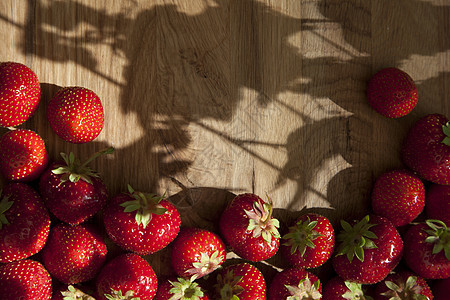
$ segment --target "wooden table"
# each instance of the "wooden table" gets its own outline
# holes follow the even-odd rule
[[[252,192],[273,199],[277,215],[285,225],[304,211],[316,211],[329,217],[337,227],[339,218],[360,217],[367,213],[371,188],[376,177],[385,171],[403,166],[398,154],[402,141],[411,125],[425,114],[438,112],[450,116],[450,3],[445,0],[260,0],[133,0],[94,0],[44,1],[6,0],[0,3],[0,60],[21,62],[34,69],[42,84],[42,100],[38,112],[20,128],[34,129],[45,139],[49,154],[54,160],[62,152],[72,151],[82,159],[107,146],[115,147],[115,154],[95,160],[92,166],[99,171],[113,195],[126,190],[127,183],[139,190],[167,194],[180,210],[184,226],[201,226],[217,230],[217,219],[226,202],[237,193]],[[106,117],[104,129],[95,141],[80,145],[65,143],[53,133],[45,117],[46,104],[55,92],[63,86],[82,86],[94,90],[102,99]],[[371,110],[365,96],[366,82],[378,69],[391,66],[401,68],[415,80],[419,91],[419,102],[411,114],[399,119],[388,119]],[[154,264],[159,273],[164,271],[163,254],[158,254]]]

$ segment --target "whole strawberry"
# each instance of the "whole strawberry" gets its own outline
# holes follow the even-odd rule
[[[418,275],[426,279],[444,279],[450,277],[450,229],[446,226],[444,222],[437,220],[426,220],[428,221],[416,224],[409,228],[404,235],[404,241],[405,247],[404,260],[409,268]]]
[[[10,127],[19,125],[23,123],[31,117],[37,109],[40,101],[41,93],[40,84],[37,75],[28,67],[20,63],[14,62],[2,62],[0,65],[0,126],[5,127]]]
[[[358,283],[343,280],[340,276],[335,276],[330,279],[323,287],[322,300],[373,300],[373,298],[366,293],[362,285]]]
[[[401,271],[396,273],[390,274],[382,281],[377,284],[375,290],[375,300],[404,299],[415,299],[432,300],[433,296],[432,292],[426,281],[422,278],[411,272],[407,271]]]
[[[16,181],[29,182],[38,178],[48,165],[48,154],[43,140],[36,132],[25,129],[19,129],[6,132],[0,139],[0,173],[7,181]]]
[[[97,288],[98,300],[130,299],[149,300],[153,299],[156,293],[158,284],[156,274],[148,262],[138,255],[133,253],[127,253],[115,257],[104,266],[97,277],[96,282]]]
[[[42,252],[43,264],[53,277],[66,284],[73,284],[87,281],[93,279],[105,262],[107,251],[106,245],[94,226],[85,223],[76,226],[72,226],[68,224],[61,223],[56,225],[51,229],[48,241]]]
[[[450,225],[450,185],[445,185],[431,184],[428,189],[425,196],[425,210],[426,214],[429,219],[436,219],[446,223],[448,228]]]
[[[293,266],[304,268],[314,268],[323,265],[331,256],[333,252],[335,243],[335,236],[333,228],[329,220],[324,216],[314,213],[308,213],[299,217],[293,225],[289,228],[289,232],[282,237],[282,241],[284,241],[280,247],[280,250],[284,258]]]
[[[375,74],[368,82],[367,93],[368,102],[373,109],[382,115],[389,118],[399,118],[409,113],[416,106],[418,99],[418,93],[416,85],[410,76],[405,72],[397,68],[390,67],[382,69]]]
[[[200,278],[212,272],[222,265],[226,257],[226,252],[225,245],[219,236],[214,233],[204,229],[198,228],[182,228],[179,234],[172,244],[171,255],[171,262],[173,269],[178,276],[186,278],[191,278],[195,279]]]
[[[268,300],[295,299],[322,299],[322,286],[317,276],[301,268],[289,268],[280,272],[275,275],[269,288],[268,295]]]
[[[417,121],[410,129],[402,146],[401,153],[401,157],[406,166],[418,173],[419,176],[426,180],[443,185],[450,185],[450,124],[448,119],[444,115],[438,114],[429,114]]]
[[[47,111],[47,116],[50,126],[57,135],[65,141],[77,144],[89,142],[93,140],[99,135],[103,128],[104,122],[104,116],[103,107],[100,99],[93,91],[83,87],[66,87],[59,90],[52,98],[48,104]]]
[[[376,283],[384,279],[398,264],[403,254],[403,242],[398,232],[393,224],[387,219],[383,217],[375,215],[370,215],[353,225],[353,226],[342,219],[341,224],[343,228],[337,236],[337,240],[339,244],[336,255],[332,258],[332,265],[337,274],[345,280],[363,284],[371,284]]]
[[[154,300],[168,300],[172,299],[187,300],[209,300],[208,296],[198,283],[191,280],[182,278],[170,277],[159,281],[157,292]]]
[[[271,200],[265,201],[255,194],[247,193],[238,195],[233,199],[222,213],[220,219],[220,233],[225,242],[230,246],[235,253],[242,258],[255,262],[265,260],[273,256],[278,251],[279,245],[280,235],[278,231],[279,223],[272,215],[273,205]]]
[[[237,299],[242,300],[266,300],[266,282],[261,272],[258,268],[251,264],[243,262],[245,263],[239,263],[227,266],[221,270],[217,276],[217,284],[215,285],[217,296],[215,299],[226,300],[233,300]]]
[[[378,177],[372,190],[371,201],[373,213],[385,217],[391,221],[396,227],[408,224],[412,221],[423,211],[425,204],[425,188],[423,182],[415,174],[408,170],[404,169],[400,169],[386,172]]]
[[[96,153],[83,163],[74,157],[73,153],[68,154],[60,153],[64,161],[51,164],[49,168],[43,172],[39,182],[39,189],[44,201],[50,212],[54,214],[58,219],[72,225],[77,225],[87,220],[103,208],[106,203],[108,198],[108,194],[106,186],[97,173],[87,166],[91,161],[100,155],[105,154],[109,154],[113,152],[113,148],[109,148]]]
[[[24,183],[15,182],[7,184],[0,193],[0,263],[5,263],[30,257],[40,251],[44,246],[48,238],[50,227],[50,218],[47,210],[44,205],[40,196],[32,187]]]
[[[111,239],[118,245],[124,249],[134,252],[141,255],[146,255],[154,253],[164,248],[175,239],[180,229],[181,221],[180,215],[175,206],[166,199],[155,194],[139,192],[128,186],[128,193],[122,193],[113,197],[105,209],[103,218],[106,231]]]

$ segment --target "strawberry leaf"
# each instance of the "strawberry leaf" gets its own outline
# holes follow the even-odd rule
[[[442,129],[446,137],[442,140],[442,144],[443,143],[446,145],[450,146],[450,122],[447,122],[446,124],[442,126]]]

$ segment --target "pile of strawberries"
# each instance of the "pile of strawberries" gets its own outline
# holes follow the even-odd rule
[[[88,166],[93,159],[113,152],[112,147],[101,151],[82,162],[71,153],[61,155],[60,161],[50,162],[44,142],[38,134],[32,130],[12,128],[30,119],[40,102],[40,83],[31,69],[19,63],[6,62],[0,64],[0,126],[10,128],[0,139],[0,173],[6,182],[0,196],[0,299],[127,299],[131,300],[170,299],[274,300],[317,299],[449,299],[450,271],[450,122],[445,116],[438,114],[425,115],[409,131],[401,152],[405,168],[387,171],[376,180],[370,197],[372,210],[360,220],[341,221],[341,228],[336,231],[328,219],[317,213],[304,213],[287,228],[281,228],[279,222],[273,215],[273,202],[268,196],[264,199],[255,194],[245,193],[236,195],[221,214],[218,233],[202,228],[182,227],[180,215],[175,205],[163,196],[135,190],[130,185],[127,192],[111,196],[98,173]],[[47,106],[47,119],[55,133],[65,141],[72,143],[85,143],[94,140],[102,130],[104,118],[102,105],[96,93],[81,87],[66,87],[57,92]],[[398,118],[410,112],[417,103],[417,90],[411,78],[401,70],[390,68],[379,71],[369,82],[367,94],[369,102],[378,112],[390,118]],[[145,257],[169,248],[172,276],[158,277]],[[256,264],[272,258],[278,252],[290,267],[277,271],[273,278],[266,278]],[[334,274],[324,284],[319,280],[316,270],[329,261]],[[239,258],[229,259],[231,251]]]

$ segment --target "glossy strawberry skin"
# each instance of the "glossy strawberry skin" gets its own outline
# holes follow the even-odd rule
[[[442,142],[446,136],[442,127],[450,120],[442,114],[429,114],[418,120],[410,129],[402,146],[401,153],[401,157],[406,166],[417,173],[422,178],[437,184],[446,185],[450,185],[450,147]]]
[[[29,299],[50,300],[52,296],[52,283],[51,276],[41,263],[29,259],[25,259],[1,265],[0,266],[0,294],[2,299]],[[2,297],[7,296],[7,298]]]
[[[96,279],[96,284],[98,297],[97,300],[107,300],[105,294],[110,294],[112,289],[116,291],[121,291],[123,295],[130,290],[134,291],[133,297],[139,297],[140,300],[150,300],[155,297],[158,283],[156,274],[148,262],[138,255],[133,253],[126,253],[118,256],[109,261],[101,270]]]
[[[418,93],[416,85],[410,76],[405,72],[399,69],[390,67],[382,69],[375,74],[368,82],[367,93],[368,102],[373,109],[382,115],[389,118],[399,118],[406,115],[411,112],[416,105],[418,100]]]
[[[19,129],[6,132],[0,139],[0,171],[3,177],[9,181],[14,181],[29,182],[38,178],[48,165],[48,154],[43,140],[36,132],[26,129]]]
[[[17,183],[10,183],[3,187],[1,198],[7,197],[14,204],[5,212],[5,216],[10,224],[4,224],[0,232],[0,263],[5,263],[30,257],[40,251],[44,246],[47,240],[49,233],[51,221],[47,210],[44,205],[40,196],[32,187],[24,183],[15,182]]]
[[[104,222],[105,228],[110,238],[118,245],[122,248],[140,255],[146,255],[154,253],[164,248],[175,239],[179,232],[181,224],[181,218],[178,211],[174,205],[165,198],[159,204],[168,211],[162,215],[152,214],[152,219],[145,229],[142,224],[137,224],[135,218],[136,212],[124,212],[124,208],[120,204],[130,201],[134,199],[129,193],[121,193],[112,198],[104,210]]]
[[[378,215],[383,216],[390,220],[396,227],[408,224],[412,221],[423,211],[425,204],[425,188],[421,179],[408,170],[403,169],[386,172],[377,178],[372,191],[371,200],[373,212]]]
[[[36,111],[40,102],[41,93],[39,80],[36,74],[29,68],[21,63],[13,62],[4,62],[0,64],[0,126],[5,127],[10,127],[20,125],[30,118]]]
[[[288,268],[281,271],[275,275],[270,285],[268,292],[268,300],[274,300],[285,299],[292,295],[286,287],[286,285],[291,286],[297,287],[301,280],[308,278],[311,282],[313,284],[319,281],[319,286],[318,290],[321,295],[322,293],[322,286],[318,277],[302,268]]]
[[[382,281],[376,284],[375,290],[375,296],[374,300],[389,300],[390,298],[389,296],[381,295],[391,290],[386,286],[386,281],[390,281],[394,283],[399,286],[405,286],[407,279],[411,276],[416,277],[416,282],[415,286],[416,292],[420,295],[427,297],[427,300],[431,300],[434,298],[431,290],[429,286],[425,280],[416,274],[412,272],[406,271],[400,271],[395,273],[390,274]],[[408,295],[404,297],[412,297],[404,299],[413,299],[413,293]]]
[[[107,253],[107,247],[97,229],[89,224],[84,224],[73,226],[67,224],[61,223],[56,225],[51,229],[48,241],[42,252],[43,264],[53,277],[57,278],[60,282],[68,284],[73,284],[87,281],[93,279],[105,262]]]
[[[429,219],[435,219],[440,220],[446,223],[447,227],[450,227],[450,185],[445,185],[431,184],[427,190],[425,198],[425,210],[426,214]]]
[[[369,223],[376,224],[370,230],[378,237],[372,240],[378,248],[364,250],[364,259],[362,262],[355,257],[351,263],[345,255],[335,255],[332,259],[332,265],[337,274],[345,280],[363,284],[373,284],[382,280],[398,265],[403,254],[403,242],[400,235],[393,224],[387,219],[383,217],[375,215],[370,215],[370,219]]]
[[[61,89],[53,96],[48,105],[47,110],[47,118],[51,127],[56,134],[65,141],[72,143],[79,144],[89,142],[93,140],[99,135],[103,128],[104,124],[104,116],[103,107],[99,97],[93,91],[83,87],[66,87]]]
[[[444,251],[440,251],[439,253],[433,254],[433,244],[424,241],[429,236],[425,231],[431,229],[424,223],[420,223],[412,226],[407,230],[403,237],[405,246],[404,260],[407,265],[413,272],[426,279],[442,279],[450,277],[450,261],[445,256]]]

